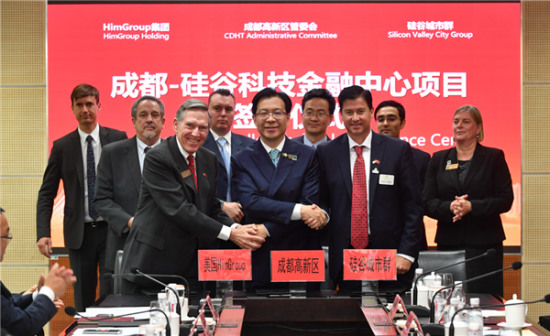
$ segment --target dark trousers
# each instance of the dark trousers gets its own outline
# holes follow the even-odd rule
[[[468,279],[491,272],[491,271],[498,270],[503,268],[503,247],[502,242],[495,244],[490,244],[481,246],[465,245],[438,245],[438,250],[459,250],[464,249],[466,253],[465,257],[468,259],[483,254],[489,249],[495,249],[496,253],[494,258],[483,258],[470,262],[466,264],[466,273]],[[465,288],[468,293],[485,293],[492,294],[497,297],[503,297],[503,272],[496,273],[497,274],[465,284]]]
[[[105,249],[107,229],[107,224],[100,221],[98,225],[94,225],[85,223],[84,238],[80,249],[69,249],[69,254],[70,264],[78,281],[74,282],[74,292],[75,308],[80,312],[93,305],[96,300],[96,293],[98,274],[98,267],[100,278],[100,295],[105,295],[110,291],[108,287],[109,280],[104,279],[105,269]]]

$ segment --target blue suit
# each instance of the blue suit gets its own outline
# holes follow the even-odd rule
[[[410,146],[406,142],[372,132],[369,190],[369,223],[370,231],[368,248],[377,249],[397,249],[397,253],[417,258],[420,246],[420,232],[419,221],[422,214],[420,185],[418,174],[414,165]],[[343,250],[351,247],[351,222],[352,182],[348,134],[343,134],[335,139],[318,147],[316,152],[320,162],[322,206],[330,208],[329,239],[329,268],[331,279],[337,283],[343,268]],[[414,273],[413,266],[410,271],[403,276],[398,276],[398,280],[404,284],[412,280]],[[381,174],[393,176],[393,183],[382,185],[379,181]]]
[[[34,301],[31,294],[27,295],[12,295],[10,291],[0,281],[1,287],[1,326],[12,335],[23,336],[39,334],[43,334],[42,327],[57,313],[57,309],[52,301],[46,295],[38,295]]]
[[[225,201],[227,193],[228,179],[226,168],[218,146],[211,131],[210,131],[203,145],[204,148],[206,148],[215,153],[219,164],[217,182],[217,198]],[[233,156],[240,151],[254,143],[254,139],[231,132],[231,152]],[[232,192],[232,201],[237,201],[238,198],[233,187]]]
[[[264,223],[270,235],[260,249],[252,253],[253,283],[257,283],[259,287],[269,287],[270,275],[270,250],[304,250],[321,249],[318,231],[311,229],[300,220],[291,220],[291,215],[296,203],[300,203],[308,205],[319,203],[319,175],[318,162],[312,148],[286,138],[277,167],[275,167],[260,140],[233,156],[232,163],[234,181],[239,181],[235,185],[248,223]]]

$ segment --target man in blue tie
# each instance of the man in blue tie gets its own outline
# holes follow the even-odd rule
[[[208,109],[211,117],[210,131],[203,146],[215,153],[219,163],[217,182],[217,197],[220,201],[223,211],[237,223],[242,223],[243,215],[242,209],[231,183],[231,156],[253,143],[255,141],[250,138],[231,132],[231,129],[235,115],[235,95],[226,89],[218,89],[210,94],[208,105]]]
[[[292,103],[287,94],[266,88],[256,94],[252,102],[252,112],[254,121],[261,138],[234,156],[232,163],[234,184],[247,221],[251,223],[263,223],[263,225],[257,225],[259,234],[266,239],[262,247],[252,253],[252,283],[247,287],[251,290],[270,289],[289,285],[270,283],[270,251],[275,250],[306,250],[321,249],[319,230],[326,225],[327,219],[326,213],[317,206],[319,199],[319,165],[312,148],[288,139],[285,134],[288,124]]]

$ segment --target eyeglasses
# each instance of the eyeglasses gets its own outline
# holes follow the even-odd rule
[[[0,236],[0,238],[11,240],[13,239],[13,235],[8,235],[10,236]]]
[[[389,123],[395,122],[401,119],[397,116],[391,115],[388,116],[379,116],[376,118],[377,122],[382,123],[386,121]]]
[[[329,116],[329,113],[324,111],[320,111],[316,112],[312,111],[307,111],[303,113],[303,115],[309,118],[311,118],[315,116],[320,119],[323,118],[325,118]]]
[[[270,116],[271,116],[276,119],[281,119],[288,113],[280,111],[276,111],[272,112],[263,111],[261,112],[256,113],[256,116],[261,119],[266,119]]]

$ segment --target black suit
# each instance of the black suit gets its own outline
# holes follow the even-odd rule
[[[104,270],[104,256],[106,227],[93,227],[84,224],[85,217],[84,196],[84,171],[82,150],[79,132],[75,130],[54,142],[43,178],[43,182],[38,195],[37,208],[37,239],[44,237],[51,237],[50,226],[54,200],[57,194],[60,180],[63,180],[65,196],[64,217],[63,222],[64,244],[69,250],[70,264],[78,280],[74,285],[75,291],[75,307],[80,311],[94,302],[97,283],[97,264],[100,263],[100,275]],[[126,133],[106,127],[99,127],[99,134],[101,147],[109,143],[127,138]],[[108,288],[102,288],[104,293]]]
[[[419,149],[411,147],[413,160],[417,171],[419,174],[421,184],[421,188],[423,188],[427,169],[430,158],[430,154],[427,153]],[[425,227],[423,219],[424,216],[421,216],[420,220],[421,238],[421,245],[420,250],[427,250],[428,248]]]
[[[56,314],[57,309],[52,301],[46,295],[38,295],[34,301],[31,294],[25,295],[13,294],[0,282],[1,288],[1,327],[11,334],[18,336],[43,335],[43,326]]]
[[[113,272],[117,251],[123,249],[129,230],[127,223],[136,212],[141,183],[141,174],[136,136],[130,139],[119,141],[104,147],[98,167],[97,188],[94,203],[95,208],[108,224],[105,267],[108,271]]]
[[[419,219],[422,214],[420,184],[413,162],[410,145],[403,141],[375,133],[371,131],[372,135],[370,158],[370,172],[368,201],[369,205],[369,223],[370,231],[368,248],[377,249],[397,249],[397,253],[417,258],[420,246],[420,236]],[[329,266],[331,278],[335,282],[340,282],[343,268],[343,250],[351,247],[351,224],[352,182],[349,141],[346,133],[329,142],[321,145],[315,150],[319,158],[321,175],[321,207],[330,209],[330,222],[327,227],[329,231]],[[398,276],[399,284],[387,282],[381,284],[393,289],[397,286],[404,287],[411,284],[415,266],[411,268],[408,273]],[[392,183],[379,182],[382,175],[393,176]]]
[[[300,136],[295,138],[290,139],[292,140],[303,144],[305,143],[304,141],[305,135]],[[325,140],[330,141],[330,139],[327,135]]]
[[[464,184],[460,183],[458,175],[458,164],[456,147],[435,153],[429,163],[424,189],[424,201],[426,214],[437,220],[437,230],[435,239],[439,249],[466,249],[466,258],[485,252],[488,248],[495,248],[499,254],[494,261],[481,261],[477,263],[468,263],[467,268],[467,276],[472,277],[496,269],[502,268],[502,242],[505,237],[500,215],[510,209],[514,198],[510,173],[502,150],[477,145],[465,178]],[[469,292],[492,293],[502,296],[502,272],[498,276],[468,284]],[[453,214],[450,209],[450,205],[456,196],[461,196],[466,194],[472,205],[472,210],[456,223],[452,222]]]
[[[232,225],[232,221],[221,209],[215,194],[216,177],[218,168],[215,155],[207,149],[199,148],[195,158],[199,192],[197,192],[187,163],[180,151],[175,137],[170,137],[148,152],[144,164],[141,191],[138,207],[124,250],[123,273],[129,273],[135,266],[144,273],[181,275],[191,280],[196,280],[198,275],[197,250],[206,246],[207,242],[215,240],[224,225]],[[150,287],[154,285],[148,280],[137,277],[127,277],[123,290],[127,292],[133,292],[139,287]]]
[[[206,148],[215,153],[219,163],[217,185],[217,198],[225,201],[227,196],[228,178],[226,168],[218,146],[211,131],[210,131],[203,145],[204,148]],[[240,151],[254,143],[254,139],[231,132],[231,155],[232,157]],[[238,197],[233,186],[231,192],[232,201],[238,201]]]

